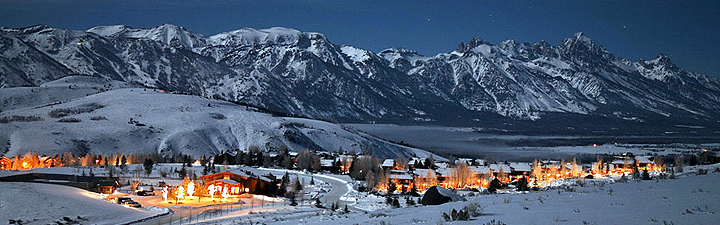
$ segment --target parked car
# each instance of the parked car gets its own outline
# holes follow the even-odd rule
[[[122,204],[129,201],[131,201],[133,200],[129,197],[117,197],[115,200],[116,203],[118,204]]]
[[[124,205],[131,207],[138,208],[142,207],[141,204],[132,200],[128,200],[130,201],[126,201],[121,204]]]
[[[137,190],[136,195],[141,196],[153,196],[156,194],[152,191],[146,190],[140,190],[142,191],[138,191]]]

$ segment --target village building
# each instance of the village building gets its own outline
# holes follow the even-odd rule
[[[321,159],[320,162],[320,169],[324,171],[332,171],[332,170],[334,166],[334,162],[336,162],[332,159]]]
[[[530,164],[526,163],[509,163],[508,167],[509,166],[511,170],[509,174],[511,180],[515,180],[519,179],[523,176],[529,176],[532,172],[532,167]]]
[[[385,159],[381,165],[382,168],[386,170],[391,170],[393,169],[395,164],[395,160],[393,159]]]
[[[720,163],[720,149],[714,149],[710,150],[704,149],[703,150],[699,155],[699,163],[704,164],[711,164]]]
[[[408,173],[407,171],[399,170],[391,170],[389,176],[389,181],[394,184],[396,185],[396,190],[400,192],[409,191],[413,186],[413,178],[412,174]]]
[[[39,167],[42,168],[46,168],[53,167],[54,161],[55,161],[53,157],[44,156],[39,159]]]
[[[216,190],[215,193],[219,194],[226,190],[229,195],[238,195],[246,193],[258,194],[262,194],[266,188],[272,185],[273,180],[268,177],[252,175],[240,170],[230,170],[199,177],[199,179],[203,181],[206,188],[210,189],[211,185]]]
[[[631,153],[627,153],[620,156],[615,156],[613,161],[611,162],[612,168],[610,169],[614,172],[633,172],[634,166],[637,166],[638,171],[647,170],[654,170],[654,161],[648,156],[635,156]]]
[[[489,166],[492,172],[494,177],[507,177],[511,171],[511,168],[507,165],[501,163],[498,163],[494,164],[490,164]],[[499,173],[502,172],[503,174]]]
[[[104,181],[97,183],[96,189],[98,193],[107,194],[113,194],[116,190],[119,185],[118,185],[117,181]]]
[[[5,157],[6,156],[1,156],[3,157],[0,157],[0,169],[4,170],[8,170],[12,168],[12,160]]]

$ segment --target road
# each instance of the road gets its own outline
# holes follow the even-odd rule
[[[259,168],[259,170],[276,171],[285,173],[286,172],[299,176],[308,178],[313,177],[331,185],[331,190],[319,199],[323,204],[329,207],[332,203],[338,203],[341,208],[347,205],[349,210],[363,212],[366,210],[359,209],[352,206],[352,202],[344,201],[339,199],[347,193],[348,193],[348,181],[345,179],[334,177],[330,175],[314,174],[310,174],[298,171],[279,169],[273,169]],[[202,220],[203,216],[196,218],[197,214],[198,214],[216,207],[171,207],[174,212],[169,215],[142,222],[139,224],[168,224],[192,217],[193,219],[198,219]],[[155,199],[158,197],[145,197],[133,196],[134,199],[145,206],[154,205],[150,199]],[[241,207],[242,205],[231,204],[229,208]],[[229,209],[230,212],[235,211],[234,209]]]
[[[331,175],[315,174],[309,174],[299,171],[280,169],[270,169],[260,168],[260,170],[267,170],[272,171],[287,172],[291,174],[295,174],[299,176],[303,176],[308,178],[313,177],[327,183],[331,185],[331,190],[322,197],[321,196],[320,200],[324,205],[329,206],[334,203],[338,203],[341,208],[347,205],[349,210],[356,211],[364,212],[366,211],[355,207],[351,205],[354,202],[343,201],[339,199],[349,191],[348,186],[348,181],[344,179],[338,178]]]

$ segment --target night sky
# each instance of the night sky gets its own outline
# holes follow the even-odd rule
[[[720,77],[720,1],[543,1],[526,2],[510,1],[347,1],[300,0],[296,1],[149,1],[56,1],[12,1],[0,0],[0,26],[17,28],[40,24],[69,29],[87,29],[94,26],[123,24],[133,27],[153,27],[166,23],[175,24],[196,32],[210,35],[225,31],[248,27],[261,29],[278,26],[294,28],[299,30],[325,33],[333,43],[352,45],[377,52],[390,47],[403,47],[417,51],[425,56],[454,50],[459,42],[479,37],[496,44],[506,39],[534,43],[543,39],[554,45],[580,31],[618,56],[634,60],[640,58],[651,59],[662,53],[669,55],[677,65],[685,69],[713,76]]]

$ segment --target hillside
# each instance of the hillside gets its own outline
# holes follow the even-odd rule
[[[131,153],[171,155],[181,153],[199,157],[203,155],[209,156],[234,149],[247,149],[251,144],[264,149],[273,149],[285,145],[294,151],[308,149],[332,152],[340,149],[358,152],[368,150],[381,157],[393,158],[399,156],[424,155],[429,153],[423,151],[392,144],[343,126],[315,120],[278,117],[247,107],[219,100],[212,100],[190,95],[169,94],[155,89],[129,87],[125,84],[88,77],[69,77],[57,82],[52,82],[33,88],[31,93],[39,93],[17,101],[5,101],[4,109],[11,109],[0,113],[0,143],[7,143],[0,148],[3,153],[10,156],[30,151],[48,155],[62,154],[67,151],[77,154],[91,153]],[[96,90],[89,86],[99,85],[109,87],[98,93],[87,93]],[[58,85],[67,90],[69,85],[77,88],[72,91],[57,91]],[[27,88],[10,88],[2,90],[12,92],[16,89],[25,92]],[[31,105],[26,102],[38,102]]]

